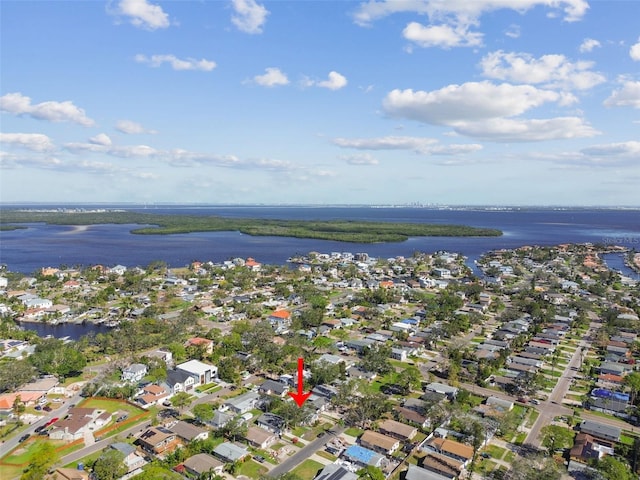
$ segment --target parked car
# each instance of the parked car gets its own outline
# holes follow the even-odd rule
[[[26,433],[28,434],[26,434],[19,438],[18,442],[21,443],[27,440],[30,436],[30,434]]]
[[[48,427],[59,420],[59,417],[55,417],[50,420],[44,425],[45,428]]]

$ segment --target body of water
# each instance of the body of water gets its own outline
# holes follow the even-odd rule
[[[152,236],[130,234],[135,225],[97,225],[82,227],[29,224],[27,229],[0,232],[0,262],[13,272],[32,273],[44,266],[84,266],[98,264],[108,265],[145,266],[153,261],[162,260],[172,267],[184,266],[195,260],[218,262],[237,257],[252,257],[265,264],[285,264],[290,256],[312,252],[365,252],[374,257],[410,256],[416,251],[431,252],[444,250],[461,253],[468,257],[469,264],[488,251],[505,248],[515,248],[525,245],[555,245],[563,243],[595,243],[624,245],[632,248],[640,246],[640,210],[564,209],[485,210],[481,209],[447,210],[421,208],[325,207],[174,207],[130,210],[162,214],[214,215],[229,217],[284,219],[330,220],[343,219],[395,222],[457,224],[499,229],[505,233],[500,237],[415,237],[400,243],[364,244],[279,237],[254,237],[236,232],[215,232]],[[41,336],[67,337],[75,339],[90,332],[108,331],[105,326],[65,324],[55,326],[26,322],[22,327],[34,330]],[[625,273],[632,272],[624,265],[621,254],[606,257],[610,267]]]
[[[178,207],[150,209],[129,209],[151,213],[202,215],[253,218],[325,220],[347,219],[371,221],[458,224],[499,229],[505,233],[500,237],[414,237],[399,243],[365,244],[280,237],[255,237],[235,232],[214,232],[168,235],[134,235],[130,232],[136,225],[96,225],[83,227],[29,224],[27,229],[0,232],[0,262],[11,271],[31,273],[44,266],[82,266],[98,264],[108,265],[145,266],[156,260],[162,260],[172,267],[184,266],[195,260],[219,262],[237,257],[252,257],[264,264],[285,264],[290,256],[311,252],[365,252],[374,257],[411,256],[415,251],[428,252],[444,250],[460,252],[472,261],[490,250],[528,245],[554,245],[562,243],[615,243],[632,248],[640,246],[640,210],[534,209],[504,210],[444,210],[424,208],[313,207]]]

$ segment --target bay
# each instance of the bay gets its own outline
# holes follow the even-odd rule
[[[129,232],[138,225],[94,225],[85,227],[36,224],[28,224],[26,229],[0,232],[0,261],[8,270],[29,274],[44,266],[83,266],[99,264],[106,265],[145,266],[156,260],[165,261],[171,267],[184,266],[195,260],[219,262],[237,257],[252,257],[264,264],[285,264],[291,256],[311,252],[365,252],[374,257],[411,256],[414,252],[455,251],[467,256],[470,264],[488,250],[515,248],[525,245],[554,245],[564,243],[614,243],[633,248],[640,244],[640,210],[622,209],[567,209],[527,208],[492,210],[488,209],[445,209],[398,207],[355,207],[171,206],[159,208],[127,207],[128,210],[164,214],[217,215],[228,217],[324,220],[358,220],[447,224],[457,224],[500,229],[504,234],[500,237],[413,237],[404,242],[367,244],[281,237],[256,237],[234,232],[201,232],[171,235],[134,235]]]

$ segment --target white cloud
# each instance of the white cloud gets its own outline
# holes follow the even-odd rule
[[[108,146],[112,144],[112,141],[110,137],[104,133],[101,133],[97,135],[90,138],[89,137],[89,142],[93,144],[99,145]]]
[[[390,92],[383,101],[383,107],[386,113],[392,116],[411,119],[431,124],[444,125],[454,125],[458,122],[466,122],[501,117],[508,117],[521,114],[532,108],[537,107],[547,102],[559,102],[565,98],[557,92],[539,89],[528,85],[513,85],[506,83],[498,85],[486,81],[484,82],[470,82],[460,85],[450,85],[441,89],[429,92],[397,89]]]
[[[565,56],[552,54],[544,55],[537,59],[525,53],[508,53],[501,51],[497,51],[488,54],[481,60],[480,65],[483,75],[490,78],[520,83],[541,84],[551,88],[558,88],[586,90],[604,82],[606,78],[601,74],[590,70],[593,66],[593,62],[581,61],[573,63],[567,60]]]
[[[31,103],[31,98],[18,93],[8,93],[0,98],[0,110],[17,115],[27,115],[40,120],[45,120],[55,122],[63,122],[67,121],[79,124],[83,126],[92,126],[95,122],[86,116],[84,110],[77,107],[70,101],[59,102],[55,101],[48,101],[33,105]]]
[[[507,37],[515,39],[515,38],[519,38],[521,34],[520,27],[521,26],[513,24],[509,26],[509,28],[504,32]]]
[[[351,139],[343,138],[337,138],[333,140],[334,144],[343,148],[352,148],[362,150],[408,150],[419,154],[436,155],[448,155],[470,153],[482,149],[482,146],[478,144],[459,144],[445,145],[439,144],[437,139],[416,137],[385,136],[387,137],[369,138],[355,138]]]
[[[633,61],[640,61],[640,38],[639,38],[637,43],[631,46],[630,49],[629,54]]]
[[[203,59],[198,60],[191,58],[181,59],[171,54],[153,55],[149,57],[142,54],[138,54],[134,57],[136,62],[146,64],[152,67],[158,67],[165,63],[169,64],[173,70],[182,71],[190,70],[197,71],[211,71],[216,67],[216,63],[214,61]]]
[[[48,136],[43,134],[23,133],[0,133],[0,143],[8,144],[8,145],[21,147],[32,151],[41,152],[51,151],[55,149],[54,144]]]
[[[614,90],[610,96],[604,101],[604,105],[608,107],[619,106],[630,106],[634,108],[640,108],[640,81],[624,81],[621,89]]]
[[[396,13],[414,13],[428,15],[431,20],[450,17],[455,19],[457,23],[474,23],[482,14],[502,9],[511,9],[522,13],[537,6],[544,6],[554,9],[564,9],[564,20],[568,22],[578,21],[584,16],[589,7],[587,0],[450,0],[370,0],[360,4],[354,15],[354,19],[357,24],[364,26],[370,25],[374,21]]]
[[[350,165],[378,165],[379,163],[377,159],[368,153],[362,153],[358,154],[342,156],[340,158]]]
[[[328,80],[317,82],[316,84],[318,87],[325,88],[332,90],[337,90],[342,88],[346,86],[348,82],[347,81],[346,77],[335,71],[331,71],[328,76]]]
[[[257,84],[262,86],[271,87],[290,84],[286,75],[279,69],[274,67],[270,67],[266,69],[266,73],[262,75],[258,75],[253,78],[253,81]]]
[[[146,145],[132,145],[120,146],[109,144],[73,142],[64,145],[64,148],[75,154],[86,153],[101,153],[121,158],[136,158],[141,159],[161,156],[163,152]]]
[[[417,44],[422,47],[439,47],[447,49],[454,47],[469,47],[482,45],[483,34],[476,32],[469,32],[466,26],[451,26],[446,24],[425,26],[416,22],[410,22],[403,31],[403,37]]]
[[[161,28],[167,28],[170,24],[169,18],[159,5],[155,5],[150,3],[145,0],[120,0],[114,13],[128,17],[130,22],[135,26],[151,30],[155,30]]]
[[[565,152],[553,155],[543,155],[539,158],[567,167],[636,167],[640,156],[640,142],[636,141],[623,142],[595,145],[580,150],[576,152]],[[614,183],[623,183],[634,178],[625,174],[623,181]],[[612,182],[609,176],[602,180]],[[637,184],[637,181],[633,180],[631,184]]]
[[[466,122],[460,123],[454,127],[458,133],[476,138],[498,142],[529,142],[590,137],[600,134],[597,130],[585,123],[583,119],[576,117],[558,117],[549,119],[530,119],[526,120],[502,118],[490,119],[480,122]]]
[[[232,22],[240,31],[251,34],[258,34],[263,32],[263,27],[270,12],[262,5],[258,4],[255,0],[232,0],[232,6],[235,13],[232,17]]]
[[[596,145],[581,150],[583,154],[593,157],[609,157],[624,158],[634,160],[638,160],[640,157],[640,141],[629,141],[625,142]]]
[[[0,151],[0,169],[9,169],[19,167],[24,167],[42,169],[58,169],[63,166],[63,162],[57,158],[47,155],[42,155],[40,151],[36,154],[24,155],[18,155],[11,153]]]
[[[597,40],[589,38],[586,38],[580,46],[579,49],[580,52],[583,53],[591,52],[594,48],[602,46],[601,45],[601,43]]]
[[[119,120],[116,124],[115,128],[122,133],[129,134],[156,134],[158,131],[147,129],[140,124],[136,122],[129,120]]]

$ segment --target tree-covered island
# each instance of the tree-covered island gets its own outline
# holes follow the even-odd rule
[[[246,234],[256,236],[279,236],[361,243],[402,242],[410,237],[433,236],[467,237],[472,236],[502,236],[501,230],[458,225],[406,223],[339,220],[326,221],[241,218],[227,218],[215,216],[175,215],[154,214],[122,211],[103,211],[91,212],[73,211],[69,212],[8,210],[0,212],[0,228],[13,224],[43,222],[56,225],[136,224],[142,227],[131,230],[135,234],[171,234],[201,232],[237,231]]]

